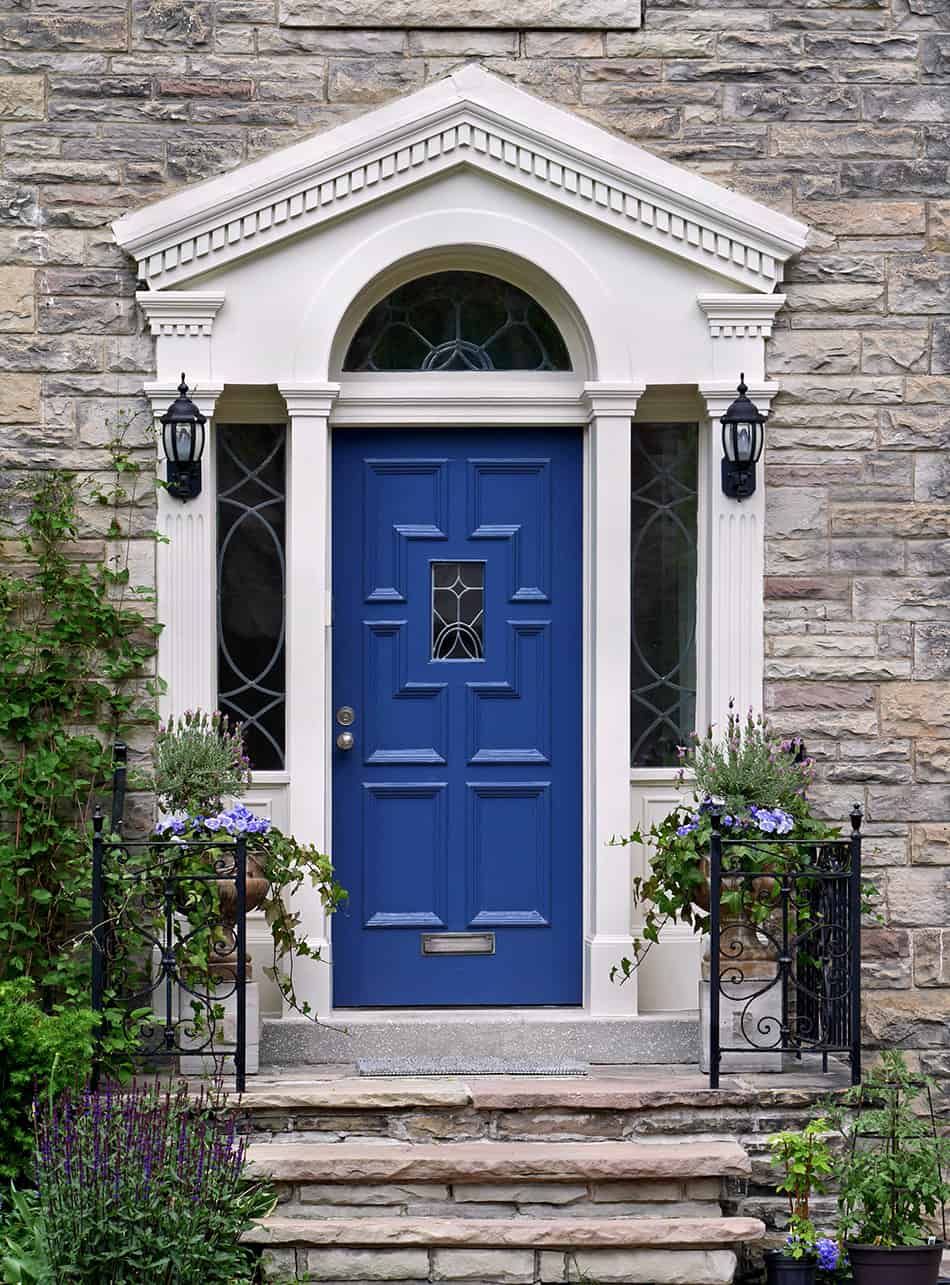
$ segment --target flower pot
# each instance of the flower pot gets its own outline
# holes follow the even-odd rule
[[[847,1249],[852,1271],[854,1285],[937,1285],[944,1245],[942,1241],[932,1245],[893,1248],[848,1243]]]
[[[792,1258],[779,1249],[766,1252],[765,1257],[767,1280],[767,1285],[814,1285],[816,1278],[816,1264],[814,1260]]]

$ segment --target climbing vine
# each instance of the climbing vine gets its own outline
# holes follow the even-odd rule
[[[108,482],[84,482],[63,471],[42,472],[24,485],[28,509],[25,523],[3,543],[0,559],[0,979],[31,978],[46,1009],[88,1001],[90,886],[89,820],[96,794],[109,780],[112,741],[128,735],[135,724],[154,722],[157,681],[150,675],[159,626],[152,622],[152,589],[130,583],[129,561],[131,524],[140,496],[140,467],[127,445],[127,427],[119,423],[109,444],[111,467]],[[96,504],[106,515],[106,554],[80,537],[80,504]]]

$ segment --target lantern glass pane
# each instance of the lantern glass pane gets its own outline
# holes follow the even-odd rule
[[[695,730],[698,494],[698,427],[694,424],[634,424],[632,441],[631,648],[631,765],[635,767],[664,767],[677,765],[676,749]]]
[[[282,770],[285,762],[285,562],[286,500],[285,425],[222,424],[217,428],[218,606],[218,708],[243,725],[246,751],[255,770]]]

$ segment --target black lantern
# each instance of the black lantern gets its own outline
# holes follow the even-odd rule
[[[723,457],[721,468],[723,494],[740,500],[751,496],[756,488],[756,463],[761,456],[764,443],[764,429],[765,417],[748,397],[743,372],[737,390],[739,395],[731,404],[721,419],[722,429]]]
[[[189,500],[198,496],[201,490],[201,469],[200,462],[204,447],[206,418],[188,396],[184,372],[178,390],[179,395],[161,418],[163,448],[167,460],[166,483],[168,493],[178,500]]]

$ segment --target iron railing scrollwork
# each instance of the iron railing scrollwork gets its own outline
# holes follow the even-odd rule
[[[131,842],[104,832],[104,818],[98,808],[94,818],[92,857],[92,1009],[122,1023],[142,1058],[150,1062],[184,1056],[210,1059],[219,1073],[232,1061],[237,1093],[245,1089],[247,1036],[247,839],[241,835],[232,840],[147,840]],[[222,1031],[226,1021],[234,1033]],[[101,1063],[101,1042],[95,1064]]]
[[[709,1087],[718,1088],[724,1054],[820,1055],[824,1071],[832,1054],[848,1056],[853,1084],[861,1081],[861,921],[863,898],[861,863],[861,809],[854,807],[849,837],[824,842],[794,841],[786,837],[726,838],[714,809],[710,856]],[[720,1025],[724,1001],[732,1007],[734,1040],[725,1043]]]

